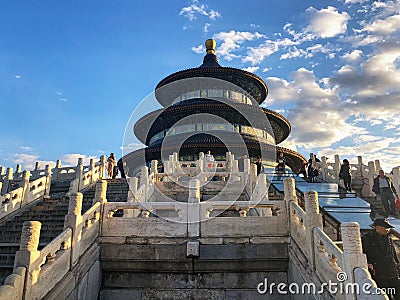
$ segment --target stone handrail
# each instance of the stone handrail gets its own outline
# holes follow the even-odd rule
[[[327,282],[330,280],[336,283],[337,279],[337,274],[344,269],[343,262],[343,251],[325,234],[321,228],[314,228],[314,243],[316,259],[316,269],[319,275],[323,282]]]
[[[0,220],[9,214],[21,208],[21,205],[24,193],[24,188],[20,187],[2,196],[0,196],[1,205],[0,210]]]
[[[69,228],[67,228],[55,238],[47,245],[39,251],[40,253],[38,258],[30,265],[30,269],[32,272],[39,271],[44,271],[49,266],[55,266],[57,261],[63,255],[65,255],[66,251],[63,250],[69,250],[71,246],[72,230]],[[36,282],[31,282],[34,284]],[[68,266],[66,269],[68,270]]]
[[[344,287],[356,284],[361,288],[366,281],[376,287],[375,284],[369,276],[366,280],[364,275],[368,273],[366,256],[363,254],[361,245],[360,230],[358,223],[350,222],[341,224],[342,241],[341,245],[342,249],[338,247],[338,243],[331,240],[323,231],[321,216],[319,213],[318,196],[316,192],[309,192],[305,193],[305,211],[297,203],[295,187],[295,183],[293,178],[288,178],[284,180],[285,199],[289,204],[289,217],[291,241],[294,241],[299,247],[295,248],[302,252],[307,261],[304,266],[311,272],[317,275],[321,283],[326,283],[330,282],[343,284]],[[363,294],[357,295],[349,293],[335,294],[335,299],[372,299]],[[386,295],[384,297],[375,299],[387,299]]]
[[[25,267],[28,274],[25,278],[23,293],[14,299],[42,299],[57,283],[63,279],[65,275],[70,269],[72,229],[67,228],[45,247],[39,251],[38,248],[41,223],[34,221],[28,221],[23,224],[20,249],[16,254],[14,265],[14,274],[19,267]]]
[[[97,201],[93,206],[82,215],[82,229],[81,238],[80,245],[81,243],[80,250],[80,256],[84,254],[88,248],[97,238],[99,233],[100,227],[100,221],[101,203]]]
[[[297,244],[301,249],[305,249],[307,243],[306,240],[306,233],[305,222],[306,214],[302,208],[300,207],[298,203],[294,202],[290,202],[289,207],[290,229],[290,233],[292,238]]]
[[[24,171],[24,179],[22,183],[22,187],[20,187],[1,196],[0,197],[0,220],[28,204],[33,202],[41,198],[46,195],[49,195],[51,179],[50,175],[43,176],[33,181],[29,181],[30,179],[30,171]]]
[[[29,183],[29,189],[26,202],[27,204],[30,203],[35,200],[42,197],[42,196],[46,195],[46,190],[50,188],[47,184],[48,177],[44,176]]]

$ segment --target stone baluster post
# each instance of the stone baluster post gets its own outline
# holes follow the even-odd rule
[[[6,170],[4,166],[0,166],[0,175],[3,175],[5,173],[5,169]]]
[[[347,279],[344,283],[346,284],[351,283],[355,283],[354,270],[356,268],[362,268],[367,269],[367,260],[365,255],[362,250],[362,245],[360,235],[360,228],[358,222],[346,222],[341,224],[341,233],[343,244],[343,267],[342,271],[346,273]],[[346,300],[355,299],[355,295],[346,295]]]
[[[95,163],[94,159],[90,159],[89,168],[91,175],[90,183],[94,183],[96,181],[95,176]]]
[[[181,172],[181,169],[179,164],[178,155],[175,151],[173,154],[173,171],[174,176],[178,176]]]
[[[171,170],[170,168],[171,175],[169,176],[173,176],[175,172],[174,166],[175,167],[174,161],[174,157],[172,153],[170,156],[169,154],[169,159]]]
[[[144,166],[141,169],[140,187],[141,188],[144,184],[145,186],[144,193],[144,197],[143,201],[146,202],[148,201],[148,190],[147,192],[149,182],[148,167]]]
[[[380,161],[379,160],[375,160],[375,164],[376,172],[377,173],[382,169],[380,163]]]
[[[294,178],[289,177],[284,179],[284,199],[287,204],[287,206],[290,202],[291,201],[298,203],[298,201],[295,186],[295,182]]]
[[[266,174],[260,174],[258,177],[257,190],[258,198],[255,200],[259,201],[263,201],[268,200],[268,190],[267,183]]]
[[[205,167],[205,160],[204,158],[205,156],[203,152],[200,152],[199,154],[198,167],[202,173],[203,171],[204,173]]]
[[[75,168],[75,179],[77,179],[78,183],[78,192],[82,190],[83,184],[83,160],[82,158],[78,158],[78,163],[76,167]]]
[[[151,163],[151,170],[150,172],[154,174],[158,174],[158,161],[156,160],[152,160]]]
[[[52,180],[55,181],[59,180],[59,176],[60,170],[58,169],[62,168],[62,165],[61,160],[57,160],[56,163],[55,168],[54,166],[53,171]]]
[[[72,251],[70,264],[71,268],[77,263],[79,259],[80,249],[80,245],[82,230],[82,218],[81,213],[83,196],[80,192],[70,195],[69,200],[69,204],[68,213],[65,217],[64,225],[64,229],[67,228],[72,228],[72,234],[71,249]]]
[[[14,174],[14,178],[12,179],[17,180],[19,179],[19,177],[20,173],[22,172],[22,168],[21,164],[17,164],[16,167],[15,173]]]
[[[256,194],[257,196],[254,200],[258,202],[256,203],[268,201],[268,190],[267,183],[266,174],[260,174],[258,177],[258,182],[256,186]],[[257,209],[260,213],[261,216],[269,217],[272,216],[272,211],[270,207],[266,207],[266,208]]]
[[[327,158],[326,156],[322,156],[321,159],[321,163],[322,175],[321,173],[322,179],[326,181],[328,178],[328,171]]]
[[[196,179],[189,180],[189,194],[187,207],[188,211],[187,219],[188,229],[188,237],[198,237],[200,234],[200,196],[201,198],[200,189],[200,181]]]
[[[393,179],[393,183],[397,193],[398,194],[400,195],[400,167],[394,167],[393,169],[392,167]]]
[[[230,172],[234,172],[235,157],[234,154],[230,154],[230,159],[229,157],[230,161],[230,167],[228,171]]]
[[[236,160],[233,160],[232,168],[232,172],[234,173],[238,173],[239,171],[238,164],[238,160],[234,159]],[[239,181],[239,177],[237,175],[233,175],[235,176],[232,176],[232,181]]]
[[[244,172],[248,177],[250,174],[250,168],[251,164],[250,163],[250,159],[246,158],[245,160],[244,158]]]
[[[228,150],[226,153],[225,160],[225,171],[228,172],[230,171],[231,166],[231,162],[230,158],[231,154]]]
[[[247,192],[247,193],[250,197],[252,195],[252,191],[251,172],[251,168],[250,159],[246,158],[245,160],[244,158],[244,177],[241,177],[242,180],[244,180],[244,182],[241,182],[245,188]]]
[[[39,178],[40,176],[40,167],[41,165],[39,161],[38,160],[35,164],[35,167],[33,172],[32,173],[32,180],[35,180]]]
[[[106,156],[104,155],[103,154],[100,158],[100,178],[106,178],[107,175],[106,174],[107,165]],[[127,173],[126,175],[128,175]]]
[[[22,175],[22,178],[21,187],[23,187],[23,195],[22,199],[21,206],[22,207],[29,203],[30,199],[30,171],[25,170]]]
[[[257,168],[255,164],[251,164],[250,167],[250,177],[249,175],[250,181],[250,192],[253,193],[258,180],[257,173]]]
[[[1,193],[3,195],[9,192],[9,187],[10,183],[13,179],[13,168],[7,168],[6,174],[4,179],[2,188]]]
[[[107,195],[107,181],[105,180],[98,180],[95,185],[95,195],[92,201],[93,206],[96,202],[100,202],[101,206],[100,211],[100,217],[103,216],[104,216],[104,205],[107,201],[106,197]],[[102,226],[103,222],[101,222],[100,225],[101,226],[100,231],[102,228]]]
[[[286,204],[286,208],[287,214],[286,212],[287,217],[287,221],[286,223],[288,227],[289,232],[290,230],[290,225],[292,216],[291,215],[290,202],[293,202],[298,203],[298,199],[297,197],[294,178],[289,177],[284,179],[283,184],[284,182],[284,199]]]
[[[39,259],[40,255],[40,251],[38,251],[39,240],[40,238],[41,223],[37,221],[24,221],[21,234],[20,246],[19,250],[16,252],[14,262],[14,273],[17,268],[21,267],[25,267],[26,269],[25,281],[24,296],[22,299],[30,299],[29,294],[30,294],[31,286],[37,282],[40,271],[40,269],[33,269],[33,264]]]
[[[52,169],[50,165],[46,165],[45,167],[46,185],[45,192],[45,196],[47,196],[47,198],[50,194],[51,183],[52,177]]]
[[[139,182],[137,177],[128,177],[127,180],[129,186],[128,197],[127,202],[129,203],[138,202],[137,196],[138,186],[138,182]],[[140,215],[140,211],[136,209],[135,210],[131,209],[127,210],[124,210],[123,216],[128,217],[137,217]]]
[[[374,161],[369,161],[368,164],[368,172],[369,190],[369,194],[370,196],[374,196],[375,194],[372,190],[373,185],[375,176],[376,168],[375,170],[375,165]]]
[[[364,176],[364,171],[363,173],[364,168],[362,158],[362,156],[359,156],[357,157],[358,159],[357,171],[359,174],[359,178],[363,178]]]
[[[92,204],[94,204],[97,202],[101,202],[102,204],[106,202],[107,202],[106,196],[107,194],[107,181],[105,180],[100,180],[96,182],[95,189],[95,196],[93,200]]]
[[[339,156],[337,153],[334,157],[335,160],[334,165],[334,170],[335,180],[338,185],[340,184],[340,180],[339,176],[340,170],[341,165]]]
[[[305,218],[306,238],[307,250],[306,248],[308,262],[311,270],[315,270],[315,264],[314,243],[314,228],[318,227],[322,229],[323,226],[322,221],[322,217],[319,213],[318,193],[314,191],[310,191],[305,193],[305,214],[306,212]]]

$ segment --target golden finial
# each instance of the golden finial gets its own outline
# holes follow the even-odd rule
[[[208,54],[215,54],[216,41],[213,39],[207,39],[205,43],[206,49]]]

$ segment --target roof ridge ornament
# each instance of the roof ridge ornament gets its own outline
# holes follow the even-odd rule
[[[216,43],[217,42],[213,39],[207,39],[205,42],[206,50],[206,54],[203,60],[203,64],[199,67],[202,68],[219,68],[221,67],[218,62],[218,59],[215,53]]]
[[[207,54],[214,54],[215,56],[216,41],[213,39],[207,39],[205,42],[206,50]]]

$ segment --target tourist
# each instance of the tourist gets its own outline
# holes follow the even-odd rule
[[[262,168],[262,164],[261,159],[260,157],[257,157],[257,162],[255,163],[257,170],[257,177],[261,172]]]
[[[350,192],[351,192],[351,169],[349,161],[346,158],[345,160],[344,158],[343,163],[340,169],[339,176],[340,179],[343,179],[344,185],[346,190]]]
[[[117,166],[119,171],[121,175],[121,178],[126,178],[124,167],[124,163],[122,159],[123,158],[120,158],[117,163]]]
[[[391,228],[395,228],[385,219],[376,219],[371,226],[375,229],[362,237],[362,242],[363,252],[367,255],[368,268],[372,277],[380,288],[395,288],[396,292],[395,295],[387,295],[393,299],[400,299],[399,261],[395,249],[391,235]]]
[[[312,164],[312,159],[309,159],[308,162],[307,172],[307,176],[308,182],[315,182],[315,170]]]
[[[306,162],[304,163],[302,163],[302,164],[299,171],[298,175],[301,174],[303,175],[304,180],[307,180],[307,167],[308,163]]]
[[[107,160],[107,174],[109,178],[113,178],[114,167],[116,166],[116,161],[114,155],[114,153],[110,153],[110,155],[108,159]]]
[[[285,172],[285,167],[286,167],[284,155],[283,153],[280,153],[278,157],[277,162],[278,164],[276,166],[277,179],[280,180],[282,176]]]
[[[384,171],[380,170],[378,176],[374,180],[372,191],[380,198],[385,211],[385,217],[395,214],[395,199],[394,194],[398,199],[398,195],[393,184],[392,180],[386,176]]]
[[[205,154],[205,159],[209,161],[214,161],[215,160],[213,154],[212,156],[211,151],[208,151],[206,155]]]

